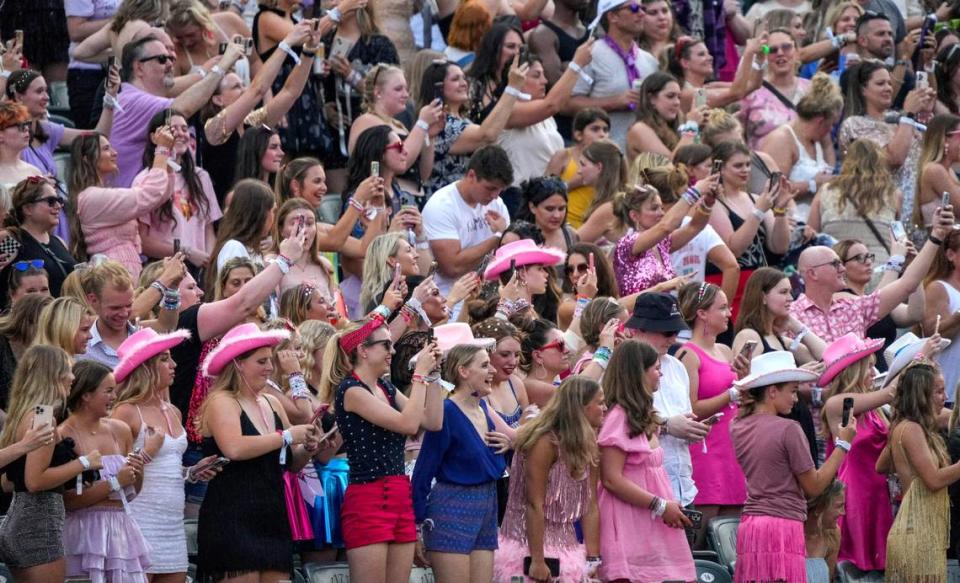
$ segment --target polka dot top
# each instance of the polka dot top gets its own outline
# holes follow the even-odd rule
[[[346,392],[351,389],[373,391],[355,376],[351,374],[342,381],[336,391],[334,406],[337,424],[342,437],[349,462],[349,483],[354,484],[369,483],[387,476],[395,476],[404,475],[404,448],[406,436],[375,425],[357,414],[344,410],[344,399]],[[379,379],[378,388],[383,391],[392,407],[397,409],[396,396],[397,389],[386,379]]]

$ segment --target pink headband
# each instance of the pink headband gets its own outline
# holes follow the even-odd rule
[[[349,354],[368,339],[371,335],[386,322],[382,315],[374,313],[366,323],[358,329],[343,335],[339,340],[339,344],[342,350]]]

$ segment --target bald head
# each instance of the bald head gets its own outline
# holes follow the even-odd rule
[[[845,269],[843,264],[837,255],[830,247],[822,246],[815,246],[806,249],[801,254],[798,261],[798,269],[804,280],[807,295],[831,294],[840,291],[846,287],[844,275]]]
[[[802,274],[812,267],[825,263],[828,263],[838,256],[831,248],[824,246],[811,246],[802,251],[798,260],[798,269]]]

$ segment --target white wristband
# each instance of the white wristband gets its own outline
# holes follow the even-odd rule
[[[108,481],[109,485],[112,492],[119,492],[122,488],[117,477],[115,476],[109,476]]]
[[[521,101],[529,101],[532,99],[531,95],[523,93],[517,89],[509,86],[504,90],[504,94],[512,96],[516,98]]]
[[[87,456],[79,456],[77,459],[81,464],[83,468],[85,471],[90,469],[91,465],[91,464]]]
[[[218,65],[220,64],[218,64],[214,65],[208,73],[213,74],[221,78],[225,76],[225,72],[223,68]]]
[[[760,210],[756,208],[754,208],[751,212],[751,213],[758,221],[762,223],[764,221],[766,214],[765,212]]]
[[[844,450],[845,452],[849,452],[851,450],[852,446],[850,442],[843,440],[837,437],[834,442],[835,447]]]
[[[287,54],[291,58],[292,58],[296,65],[301,65],[301,60],[298,54],[293,51],[289,44],[284,41],[282,41],[278,44],[278,48]]]
[[[740,399],[740,391],[736,387],[732,387],[727,390],[730,401],[733,404],[739,403]]]
[[[568,65],[568,68],[572,71],[578,74],[583,81],[590,85],[594,84],[594,79],[587,74],[577,63],[571,61]]]
[[[418,129],[419,128],[425,132],[429,131],[429,124],[425,121],[419,118],[415,125]]]

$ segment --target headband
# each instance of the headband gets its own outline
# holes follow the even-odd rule
[[[343,335],[339,340],[339,345],[342,350],[349,354],[366,341],[372,334],[375,331],[385,324],[385,320],[382,315],[374,312],[366,323],[358,329]]]

